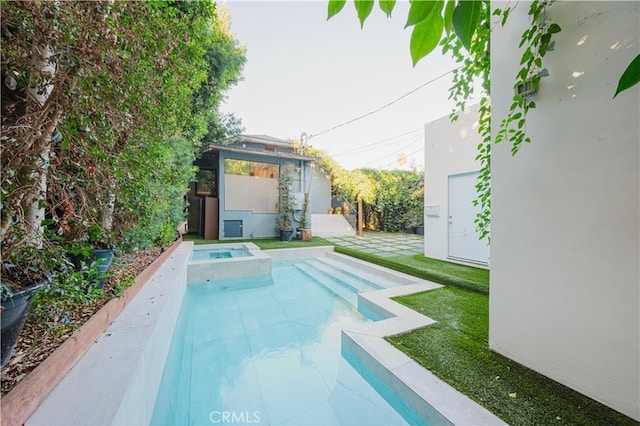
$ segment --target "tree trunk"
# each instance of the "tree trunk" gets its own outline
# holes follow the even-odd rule
[[[56,105],[47,105],[54,88],[52,81],[55,75],[56,69],[55,65],[52,61],[52,51],[49,45],[43,46],[34,45],[32,52],[32,65],[29,77],[29,84],[27,95],[30,109],[35,113],[39,112],[45,115],[45,120],[33,120],[43,124],[42,129],[35,125],[30,131],[36,135],[29,135],[35,139],[33,144],[35,156],[32,166],[30,180],[33,184],[29,192],[22,201],[25,217],[26,239],[29,244],[36,247],[41,247],[43,243],[43,230],[42,223],[45,213],[47,186],[47,170],[49,166],[50,141],[61,115],[60,107]]]
[[[116,185],[114,177],[109,177],[108,185],[107,202],[105,206],[103,206],[101,213],[101,221],[102,227],[104,231],[111,231],[113,224],[113,218],[115,207],[115,201],[116,197],[115,192]]]

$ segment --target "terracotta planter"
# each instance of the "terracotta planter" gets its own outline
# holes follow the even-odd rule
[[[304,241],[308,242],[312,241],[312,236],[311,229],[307,228],[302,228],[298,230],[300,231],[300,237],[302,241]]]

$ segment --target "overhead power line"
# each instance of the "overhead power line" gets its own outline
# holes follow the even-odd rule
[[[419,141],[422,141],[423,139],[422,135],[421,135],[414,139],[412,141],[393,152],[384,156],[384,157],[372,161],[368,161],[367,166],[371,166],[375,164],[373,163],[387,159],[391,156],[401,153],[405,149],[409,147]],[[424,149],[423,145],[420,149]]]
[[[368,148],[388,142],[411,134],[423,130],[422,127],[414,130],[398,135],[383,139],[369,144],[336,154],[332,154],[332,157],[335,157],[344,155],[354,153],[365,150]]]
[[[409,157],[423,150],[424,150],[424,146],[421,146],[420,148],[410,153],[406,154],[407,157]],[[392,162],[382,166],[379,168],[383,169],[392,165],[399,161],[396,160],[392,161]]]
[[[430,80],[415,88],[396,99],[374,110],[360,116],[344,122],[315,134],[313,134],[309,137],[316,137],[327,133],[362,119],[376,113],[389,107],[406,97],[410,95],[432,83],[442,78],[451,73],[457,69],[462,67],[458,67],[448,71]]]

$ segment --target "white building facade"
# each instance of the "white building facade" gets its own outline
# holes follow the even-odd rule
[[[472,203],[477,198],[476,185],[480,164],[475,159],[477,155],[477,146],[481,141],[478,131],[477,105],[459,114],[459,119],[452,124],[448,115],[425,125],[425,256],[432,258],[487,267],[489,263],[489,248],[487,240],[480,240],[474,221],[480,208]]]
[[[563,31],[554,35],[555,49],[547,53],[543,62],[550,75],[543,78],[534,99],[538,107],[529,114],[526,131],[532,140],[513,158],[508,143],[493,145],[492,169],[491,283],[490,292],[490,346],[493,350],[640,421],[640,211],[639,202],[640,88],[636,86],[613,98],[619,77],[640,50],[640,3],[621,1],[559,1],[551,4],[547,12],[549,21],[560,25]],[[512,102],[514,76],[518,73],[521,54],[518,48],[520,36],[529,23],[527,2],[513,10],[506,27],[496,26],[492,34],[492,81],[493,135]],[[505,3],[495,2],[493,7],[503,7]]]

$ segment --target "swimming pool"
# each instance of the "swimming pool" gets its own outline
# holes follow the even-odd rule
[[[156,401],[151,424],[337,424],[365,425],[425,424],[410,408],[402,409],[401,400],[393,401],[393,392],[387,392],[388,402],[372,387],[352,365],[358,361],[352,356],[349,363],[341,354],[341,330],[360,326],[370,322],[342,295],[311,278],[308,263],[299,261],[273,261],[271,275],[192,284],[188,286]],[[403,410],[400,415],[393,407]]]
[[[275,424],[281,412],[269,392],[277,396],[287,395],[281,390],[260,386],[264,376],[255,365],[250,365],[254,354],[234,363],[240,371],[252,371],[253,385],[240,399],[248,401],[257,393],[264,405],[252,411],[219,410],[215,391],[195,387],[198,381],[207,381],[206,376],[196,377],[192,365],[199,356],[193,343],[216,330],[215,322],[226,317],[220,310],[198,329],[192,328],[190,342],[173,351],[168,364],[167,357],[184,297],[201,297],[187,292],[192,242],[183,242],[159,267],[137,294],[98,339],[92,342],[82,357],[25,422],[27,426],[59,424],[150,424],[154,415],[156,423],[168,423],[192,412],[201,398],[211,410],[205,424]],[[305,362],[300,364],[324,374],[323,380],[330,390],[330,400],[320,398],[318,405],[288,423],[327,424],[364,422],[371,403],[360,405],[351,402],[341,409],[340,401],[350,401],[356,388],[342,385],[365,377],[387,402],[408,418],[405,407],[420,417],[407,423],[418,424],[425,418],[427,423],[440,425],[469,424],[493,426],[505,423],[467,397],[461,394],[389,344],[383,337],[434,324],[434,320],[392,301],[394,297],[435,289],[442,286],[332,252],[332,246],[270,250],[268,255],[254,252],[276,262],[283,260],[303,260],[295,265],[299,272],[314,275],[318,284],[322,281],[333,287],[319,294],[334,295],[334,302],[354,313],[352,305],[346,305],[339,300],[355,300],[334,285],[361,287],[363,280],[381,284],[385,289],[357,293],[358,311],[369,313],[380,321],[354,320],[347,321],[341,333],[341,358],[331,349],[331,360],[323,355],[310,356],[314,351],[303,346],[293,355],[289,345],[284,345],[290,358],[325,361],[316,365],[334,365],[333,371]],[[276,290],[281,286],[278,279],[272,281],[270,263],[266,281],[250,279],[197,281],[201,284],[223,294],[250,293],[251,288]],[[212,296],[205,299],[204,311],[225,307],[240,311],[243,330],[252,313],[245,318],[241,304],[221,304],[222,297]],[[206,357],[205,367],[210,369],[229,364],[226,350],[238,354],[233,345],[217,346],[225,353]],[[172,375],[166,374],[164,389],[159,391],[164,367],[184,362],[184,370]],[[241,265],[244,257],[200,262],[233,268]],[[281,378],[297,377],[297,370],[283,367],[276,378],[267,377],[267,383],[278,383]],[[175,397],[167,392],[166,381],[174,379],[170,385],[189,393],[189,399]],[[326,324],[316,329],[315,335],[330,336],[319,341],[337,339],[326,330],[336,330],[342,326],[331,327]],[[316,302],[298,298],[299,303],[290,305],[302,314]],[[304,286],[297,286],[288,277],[290,287],[283,294],[292,300]],[[359,390],[354,394],[370,401],[378,397]],[[325,281],[322,276],[329,268],[338,281]],[[263,333],[268,342],[277,342],[280,336]],[[378,422],[393,423],[390,419],[381,416]],[[249,333],[244,329],[246,348],[249,343]],[[337,377],[332,386],[324,377]],[[273,305],[273,301],[265,297],[265,307]],[[253,316],[258,321],[268,315]],[[288,323],[302,322],[292,317]],[[233,378],[233,371],[222,368]],[[273,417],[267,417],[270,410],[275,410]],[[351,365],[360,375],[354,374]]]

